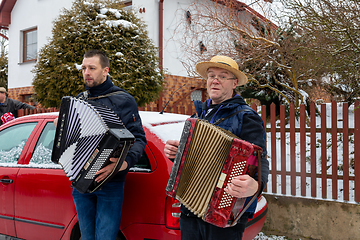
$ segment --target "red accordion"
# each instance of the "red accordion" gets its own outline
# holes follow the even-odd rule
[[[257,173],[260,168],[260,157],[262,153],[262,149],[255,145],[240,139],[233,134],[204,120],[189,118],[185,123],[178,149],[170,175],[166,189],[166,194],[177,199],[193,213],[207,222],[222,228],[235,225],[241,216],[257,197],[260,190],[261,181],[260,170],[258,178],[258,191],[250,200],[246,202],[246,198],[237,198],[233,197],[224,191],[227,185],[235,177],[246,174],[253,176]]]

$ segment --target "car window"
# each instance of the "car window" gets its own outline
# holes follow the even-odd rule
[[[151,167],[149,159],[144,150],[143,154],[139,160],[134,166],[135,167],[130,168],[129,171],[136,172],[149,172],[151,171]]]
[[[24,146],[31,133],[36,126],[37,122],[31,122],[27,123],[24,123],[12,126],[5,129],[0,132],[0,164],[3,166],[9,164],[11,165],[14,164],[16,165],[18,161]]]
[[[37,142],[36,146],[29,164],[29,167],[50,168],[60,168],[61,166],[52,162],[51,159],[52,152],[55,135],[56,129],[53,123],[54,122],[48,122],[44,128]]]

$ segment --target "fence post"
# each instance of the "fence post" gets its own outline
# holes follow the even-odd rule
[[[24,116],[24,109],[20,109],[16,112],[18,112],[18,117],[20,117]]]
[[[337,103],[333,100],[331,104],[332,111],[331,115],[332,121],[331,127],[332,143],[332,197],[333,199],[337,199],[338,191],[338,187],[337,181],[338,181],[337,177],[338,175],[337,170],[338,172],[337,155]]]
[[[344,200],[349,201],[349,128],[348,103],[343,103],[343,187],[344,191],[343,192],[343,196]]]
[[[321,165],[322,191],[322,198],[326,199],[327,197],[327,135],[326,130],[327,126],[326,117],[327,105],[322,103],[321,108]]]
[[[182,105],[181,104],[179,113],[181,114],[185,114],[185,107],[186,106]]]
[[[178,113],[178,106],[177,105],[173,105],[172,108],[171,114],[172,113]]]
[[[317,163],[316,154],[316,117],[315,102],[311,102],[310,105],[310,134],[311,140],[310,138],[311,164],[311,195],[312,197],[316,197],[317,190],[316,177],[316,161]]]
[[[188,106],[187,110],[186,115],[192,115],[192,109],[193,103],[191,102]]]
[[[306,115],[305,112],[305,106],[306,105],[302,104],[300,106],[300,165],[301,185],[301,196],[306,196],[306,143],[305,124]]]
[[[277,193],[277,167],[276,163],[277,159],[276,154],[276,113],[275,108],[276,106],[273,102],[270,106],[270,110],[271,126],[271,166],[272,172],[271,170],[272,180],[272,193]]]
[[[355,102],[354,113],[354,148],[355,152],[354,156],[355,174],[355,200],[356,202],[360,202],[360,160],[359,162],[360,156],[360,103],[358,100]]]
[[[252,102],[251,108],[255,111],[257,112],[257,106],[255,102],[253,104]]]
[[[291,103],[290,106],[290,158],[291,184],[291,195],[296,195],[296,157],[295,148],[296,144],[295,131],[295,107],[294,103]]]
[[[280,105],[280,133],[281,161],[281,192],[282,194],[286,194],[286,189],[287,185],[286,182],[286,144],[285,125],[285,105]]]

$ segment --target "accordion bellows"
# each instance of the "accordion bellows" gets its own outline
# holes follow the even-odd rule
[[[166,194],[177,199],[192,212],[203,220],[219,227],[227,227],[235,225],[237,221],[253,201],[257,198],[257,193],[245,204],[246,198],[236,198],[229,195],[224,190],[234,177],[245,174],[254,176],[257,172],[260,156],[262,152],[261,148],[255,145],[240,139],[233,134],[204,120],[188,118],[185,123],[179,146],[170,175],[166,189]],[[259,191],[260,189],[260,179],[259,182]]]
[[[113,176],[117,172],[125,158],[130,147],[133,143],[135,138],[124,126],[120,119],[112,110],[101,104],[91,101],[86,101],[71,97],[63,97],[61,103],[54,144],[52,155],[52,161],[61,164],[67,176],[72,183],[72,186],[82,193],[87,192],[92,192],[96,190]],[[93,181],[96,177],[95,173],[102,168],[110,163],[109,158],[113,152],[120,148],[120,157],[114,170],[108,178],[99,183]]]

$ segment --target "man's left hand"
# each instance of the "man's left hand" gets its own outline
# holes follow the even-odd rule
[[[111,173],[115,167],[118,160],[118,158],[110,158],[111,163],[103,168],[96,172],[96,175],[98,175],[95,180],[96,182],[100,182],[104,180],[107,176],[111,174]],[[128,164],[125,160],[122,164],[122,165],[119,170],[120,171],[125,170],[127,168]]]
[[[241,198],[252,196],[257,192],[258,188],[258,182],[254,179],[248,175],[247,174],[245,175],[241,175],[232,179],[231,183],[229,183],[225,189],[225,193],[226,192],[234,197]]]

